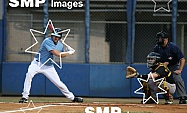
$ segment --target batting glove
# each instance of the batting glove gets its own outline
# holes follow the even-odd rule
[[[69,51],[67,52],[71,55],[74,54],[75,51]]]

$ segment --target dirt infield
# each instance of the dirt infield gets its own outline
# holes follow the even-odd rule
[[[16,102],[20,99],[17,97],[0,97],[0,113],[85,113],[85,108],[90,107],[91,107],[95,110],[90,111],[96,113],[96,108],[99,107],[104,111],[104,107],[109,107],[109,111],[112,107],[117,107],[121,109],[121,113],[187,113],[187,105],[180,105],[178,104],[178,100],[174,100],[174,104],[172,105],[164,105],[164,100],[160,99],[159,104],[140,104],[141,99],[136,99],[116,98],[84,98],[84,102],[82,103],[73,103],[67,99],[63,97],[31,97],[29,101],[29,103],[24,103],[24,104]]]

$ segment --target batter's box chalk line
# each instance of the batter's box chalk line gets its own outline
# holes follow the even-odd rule
[[[35,113],[39,113],[43,110],[41,109],[47,107],[60,106],[58,105],[50,105],[38,106],[36,107],[33,102],[31,99],[26,107],[22,107],[18,109],[20,110],[13,110],[1,112],[0,113],[10,113],[21,112],[26,113],[26,111],[28,111],[37,110],[37,109],[39,110]],[[32,106],[32,107],[31,108],[31,106]]]

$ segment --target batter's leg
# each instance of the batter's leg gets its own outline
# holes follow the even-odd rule
[[[28,99],[30,92],[31,85],[32,79],[34,76],[35,75],[39,72],[40,69],[39,66],[34,63],[36,62],[32,62],[29,67],[28,70],[27,74],[26,72],[26,77],[24,82],[24,86],[22,94],[22,97]]]
[[[54,67],[52,66],[43,66],[42,68],[42,72],[54,85],[58,87],[63,94],[69,99],[73,101],[75,97],[72,92],[70,92],[66,86],[60,79]]]

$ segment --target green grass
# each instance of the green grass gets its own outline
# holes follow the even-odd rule
[[[106,103],[122,104],[134,104],[141,103],[139,102],[143,99],[141,98],[95,98],[87,97],[83,97],[84,99],[84,103],[92,103],[96,102],[94,103],[98,102],[103,103],[101,102]],[[47,102],[45,103],[51,102],[55,102],[59,103],[64,102],[71,102],[70,100],[64,97],[32,97],[32,96],[28,99],[31,100],[34,102]],[[12,96],[0,96],[0,102],[18,102],[21,97],[15,96],[16,97]],[[164,102],[164,100],[163,99],[159,99],[159,104],[163,104]],[[178,100],[174,100],[175,103],[178,103]]]

